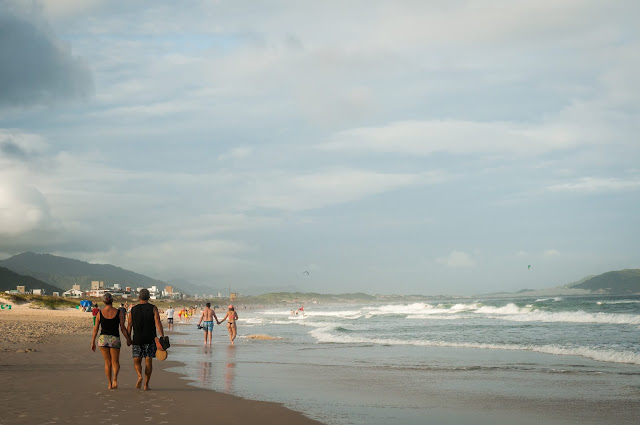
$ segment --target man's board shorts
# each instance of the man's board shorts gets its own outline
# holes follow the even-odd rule
[[[173,324],[173,318],[171,317],[172,318],[167,318],[169,324]]]
[[[203,329],[206,331],[213,331],[213,321],[204,321],[203,324]]]
[[[139,357],[143,358],[147,357],[154,358],[156,357],[156,352],[157,348],[155,343],[151,344],[132,345],[132,357],[135,358]]]
[[[99,335],[98,344],[99,347],[106,347],[116,349],[120,349],[121,347],[121,342],[120,338],[112,335]]]

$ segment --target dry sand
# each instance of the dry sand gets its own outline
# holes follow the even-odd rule
[[[0,388],[1,409],[0,414],[0,425],[82,423],[123,425],[144,423],[163,424],[208,421],[226,424],[236,423],[257,424],[320,424],[276,403],[254,401],[191,386],[177,374],[167,371],[175,362],[155,360],[150,391],[142,391],[135,388],[136,377],[129,347],[122,347],[120,360],[119,389],[107,391],[103,360],[99,352],[91,352],[90,347],[92,315],[74,309],[56,310],[33,309],[23,305],[9,310],[0,310],[0,373],[3,382]]]
[[[36,349],[36,343],[46,337],[81,332],[91,331],[93,322],[92,315],[77,309],[52,310],[35,307],[33,303],[16,304],[7,300],[0,298],[0,304],[10,304],[12,309],[0,309],[0,351],[32,350]]]

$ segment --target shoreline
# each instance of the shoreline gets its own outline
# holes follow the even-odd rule
[[[130,348],[125,344],[121,350],[118,389],[107,391],[107,381],[104,372],[104,362],[99,352],[90,351],[91,315],[71,310],[39,310],[29,312],[16,309],[11,313],[0,314],[0,370],[4,382],[0,389],[0,398],[3,402],[0,424],[34,424],[94,422],[101,424],[125,425],[152,422],[158,424],[178,423],[186,420],[217,420],[223,423],[243,423],[323,425],[299,412],[291,410],[278,403],[252,400],[191,385],[187,377],[168,369],[184,364],[171,358],[171,347],[167,361],[154,360],[149,392],[135,389],[136,377]],[[59,331],[43,337],[40,330],[54,325]],[[26,330],[29,338],[15,339],[11,336]],[[180,335],[173,330],[166,335]]]

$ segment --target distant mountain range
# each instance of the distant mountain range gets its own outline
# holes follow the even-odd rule
[[[24,286],[27,291],[35,289],[44,289],[46,295],[51,295],[55,292],[63,293],[64,291],[60,288],[41,281],[33,277],[19,274],[12,271],[4,267],[0,267],[0,291],[15,290],[17,286]]]
[[[128,286],[135,287],[147,287],[155,285],[164,290],[165,282],[108,264],[93,264],[78,260],[46,254],[38,254],[31,252],[26,252],[0,261],[0,267],[4,267],[16,273],[32,277],[46,283],[66,290],[71,289],[73,284],[80,284],[83,290],[90,289],[91,281],[104,281],[106,287],[117,283],[124,287]]]
[[[90,289],[90,282],[96,280],[104,281],[106,287],[117,283],[122,286],[141,287],[157,286],[164,289],[166,282],[108,264],[93,264],[78,260],[46,254],[37,254],[29,251],[0,261],[0,290],[14,289],[18,284],[24,284],[28,289],[41,288],[49,292],[71,289],[73,284],[80,284],[83,290]],[[566,291],[570,294],[581,292],[585,294],[594,293],[617,295],[640,294],[640,269],[627,269],[619,271],[612,271],[595,276],[590,276],[559,288],[518,291],[518,294],[539,293],[558,291]],[[193,284],[185,280],[173,279],[170,283],[176,291],[188,294],[215,294],[215,290],[209,287]]]

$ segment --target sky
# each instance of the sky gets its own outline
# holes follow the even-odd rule
[[[0,259],[28,251],[112,264],[165,281],[183,279],[212,288],[252,293],[281,289],[328,293],[358,292],[389,294],[469,294],[553,287],[612,270],[640,267],[640,53],[640,2],[575,0],[285,1],[0,0]]]

